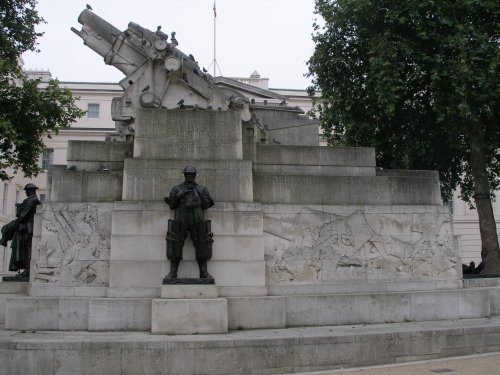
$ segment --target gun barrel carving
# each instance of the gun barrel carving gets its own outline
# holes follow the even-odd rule
[[[217,87],[209,74],[204,74],[192,55],[186,55],[177,48],[178,42],[173,31],[169,42],[168,35],[159,30],[153,32],[131,21],[127,29],[122,32],[90,10],[85,8],[78,17],[78,22],[83,25],[81,30],[71,30],[83,40],[84,44],[103,57],[105,63],[114,66],[126,76],[119,83],[125,91],[122,97],[114,98],[112,104],[112,117],[116,124],[117,130],[122,134],[132,134],[137,111],[139,107],[154,108],[184,108],[232,110],[236,109],[242,111],[242,118],[249,117],[248,102],[238,93]]]

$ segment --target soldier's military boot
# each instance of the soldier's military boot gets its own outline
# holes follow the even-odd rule
[[[166,275],[164,279],[175,279],[177,278],[177,274],[180,261],[178,260],[172,260],[170,263],[170,272]]]
[[[198,262],[200,277],[201,278],[213,279],[213,276],[208,273],[207,268],[207,261],[205,260],[202,261],[200,260],[196,262]]]

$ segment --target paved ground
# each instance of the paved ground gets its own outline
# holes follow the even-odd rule
[[[356,374],[371,375],[433,375],[437,374],[452,375],[491,375],[500,374],[500,352],[449,358],[407,363],[398,365],[390,365],[367,367],[352,369],[302,373],[302,375],[352,375]]]

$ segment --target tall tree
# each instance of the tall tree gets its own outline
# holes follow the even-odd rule
[[[69,90],[61,88],[56,80],[51,80],[45,89],[38,89],[39,80],[28,80],[19,67],[20,56],[24,51],[37,51],[37,40],[42,34],[36,32],[35,27],[44,21],[38,14],[35,8],[37,0],[6,0],[0,2],[0,180],[5,180],[9,178],[7,169],[20,170],[28,177],[36,175],[40,170],[36,163],[44,147],[43,138],[52,132],[57,133],[59,129],[69,127],[71,123],[84,114],[75,104],[75,100]]]
[[[384,168],[437,169],[440,174],[443,197],[448,196],[458,185],[461,198],[477,207],[482,245],[482,257],[486,265],[486,272],[500,274],[500,251],[491,201],[495,190],[500,186],[500,2],[496,0],[316,0],[315,13],[321,17],[314,24],[315,51],[308,62],[309,74],[312,79],[310,94],[321,91],[321,99],[314,105],[329,144],[343,144],[375,147],[378,165]]]

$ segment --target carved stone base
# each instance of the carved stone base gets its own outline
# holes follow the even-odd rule
[[[191,285],[195,284],[202,285],[211,284],[215,284],[215,279],[213,278],[164,278],[163,281],[163,285],[177,285],[175,284],[184,285]]]
[[[213,284],[193,284],[189,285],[173,284],[161,286],[161,298],[166,299],[190,299],[192,298],[197,299],[218,298],[218,293],[217,286]]]

